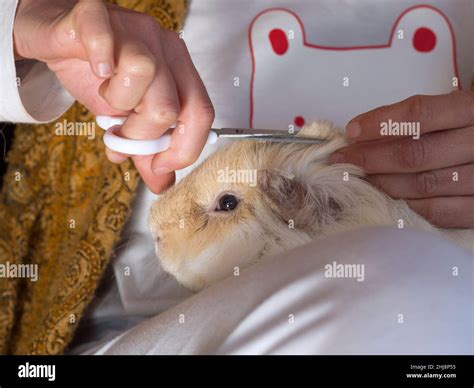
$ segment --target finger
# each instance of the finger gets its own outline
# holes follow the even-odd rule
[[[405,173],[427,171],[448,167],[467,164],[474,161],[474,127],[471,127],[427,134],[416,141],[410,138],[398,139],[390,139],[371,142],[355,143],[338,151],[330,157],[330,163],[351,163],[361,167],[369,174],[382,173]]]
[[[429,221],[432,224],[439,227],[450,228],[470,228],[474,227],[474,197],[436,197],[434,198],[408,200],[406,201],[409,207]]]
[[[108,13],[106,6],[102,1],[82,0],[77,3],[73,10],[72,14],[73,30],[77,31],[78,36],[84,48],[92,70],[97,77],[104,78],[108,78],[112,76],[114,69],[114,37],[112,29],[110,25]]]
[[[158,138],[172,126],[178,119],[180,108],[180,103],[176,84],[165,60],[160,41],[148,48],[155,58],[156,65],[156,69],[153,80],[141,102],[128,117],[121,129],[120,134],[126,138],[137,139],[154,139]]]
[[[366,176],[370,182],[393,198],[414,199],[448,196],[474,196],[474,163],[469,165],[459,166],[419,173],[403,174],[377,174]]]
[[[410,136],[416,135],[418,123],[420,134],[441,130],[459,128],[474,125],[474,92],[456,91],[449,94],[433,96],[416,95],[394,104],[378,108],[353,118],[346,127],[346,135],[354,141],[365,141],[385,138],[392,133],[396,133],[396,126],[399,125],[399,131]]]
[[[123,162],[127,159],[128,159],[129,155],[123,154],[112,150],[107,147],[106,146],[105,151],[106,155],[110,162],[111,161],[113,163],[119,164]]]
[[[103,83],[99,89],[99,93],[110,106],[116,109],[127,111],[132,110],[137,107],[144,97],[154,78],[157,66],[153,55],[143,43],[136,40],[126,39],[117,49],[117,61],[116,72],[113,77]]]
[[[153,158],[153,155],[147,155],[145,156],[133,156],[132,159],[138,172],[149,189],[156,194],[160,194],[173,184],[175,180],[175,172],[170,172],[160,175],[156,175],[152,170],[151,166],[151,162]]]
[[[215,116],[214,109],[205,87],[191,59],[185,44],[175,33],[169,31],[170,36],[163,45],[164,52],[171,72],[174,77],[179,95],[181,107],[177,128],[173,132],[170,147],[167,151],[157,154],[153,160],[152,166],[156,174],[185,168],[197,160],[206,142],[213,121]]]

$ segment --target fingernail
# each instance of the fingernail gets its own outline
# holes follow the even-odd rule
[[[342,153],[338,153],[336,152],[330,156],[329,161],[330,164],[340,164],[345,162],[345,155]]]
[[[112,76],[112,68],[110,64],[108,63],[99,63],[97,68],[99,76],[103,78],[107,78],[111,76]]]
[[[347,137],[352,138],[356,138],[360,136],[361,132],[361,127],[359,122],[357,121],[352,121],[347,125],[346,129],[346,133]]]
[[[172,170],[167,167],[163,166],[153,167],[153,171],[155,175],[163,175],[171,172]]]
[[[128,159],[128,157],[114,152],[108,152],[107,155],[108,159],[113,163],[119,164],[123,162]]]

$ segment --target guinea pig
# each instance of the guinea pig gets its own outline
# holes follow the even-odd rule
[[[153,204],[150,214],[150,228],[155,241],[156,251],[164,270],[173,275],[184,286],[196,291],[232,274],[236,267],[243,268],[261,259],[328,235],[364,226],[388,225],[401,227],[412,226],[427,230],[437,230],[424,219],[412,211],[403,200],[394,200],[381,192],[367,182],[361,169],[351,164],[328,165],[327,161],[330,154],[348,143],[343,134],[327,122],[316,122],[304,127],[298,135],[321,137],[328,140],[322,144],[279,143],[251,140],[234,142],[214,153],[177,184],[169,189]],[[472,249],[473,229],[445,232],[459,243]]]

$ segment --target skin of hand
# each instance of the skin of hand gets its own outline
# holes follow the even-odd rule
[[[32,59],[45,62],[72,96],[82,103],[95,115],[112,115],[128,116],[120,131],[121,136],[132,139],[157,139],[175,123],[179,130],[173,131],[171,146],[167,151],[156,155],[132,157],[138,171],[149,188],[157,194],[174,182],[176,170],[184,168],[196,161],[206,142],[209,130],[214,119],[214,110],[204,85],[193,63],[183,40],[176,33],[160,27],[153,17],[118,6],[106,4],[99,0],[21,0],[17,9],[13,35],[16,59]],[[106,149],[107,155],[112,162],[122,163],[128,156]]]
[[[362,167],[368,174],[368,180],[393,198],[404,199],[411,208],[436,226],[448,228],[474,228],[474,92],[456,91],[449,94],[432,96],[417,95],[395,104],[381,107],[355,117],[347,125],[346,132],[351,144],[333,154],[329,161],[333,163],[351,163]],[[413,137],[381,136],[381,123],[386,123],[390,120],[400,123],[419,123],[421,135],[417,141]]]

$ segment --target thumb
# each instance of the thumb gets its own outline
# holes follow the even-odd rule
[[[80,43],[80,45],[71,45],[75,48],[69,53],[74,57],[88,61],[94,74],[98,77],[103,78],[110,78],[114,70],[114,35],[110,23],[107,7],[101,0],[80,0],[74,7],[68,16],[66,21],[67,29],[67,39]]]

